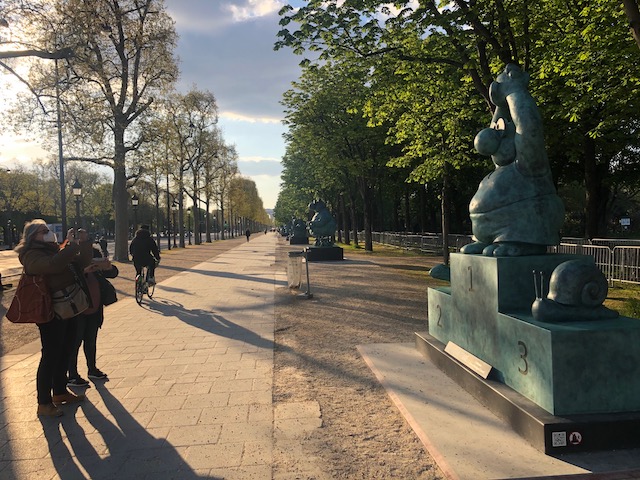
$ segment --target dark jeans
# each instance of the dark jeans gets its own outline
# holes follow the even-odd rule
[[[52,394],[57,395],[66,393],[68,359],[73,347],[75,334],[76,318],[66,320],[55,318],[51,322],[44,324],[38,324],[41,339],[42,353],[37,373],[37,392],[38,404],[47,404],[52,402]]]
[[[79,377],[77,365],[79,349],[82,343],[89,373],[96,370],[96,361],[97,339],[98,331],[101,324],[102,315],[101,308],[98,311],[87,315],[81,314],[77,317],[73,348],[69,356],[68,370],[70,378]]]
[[[143,262],[145,261],[138,262],[134,257],[133,261],[136,272],[136,275],[140,275],[141,271],[144,266],[147,266],[148,270],[148,277],[154,277],[156,263],[155,259],[148,262]]]

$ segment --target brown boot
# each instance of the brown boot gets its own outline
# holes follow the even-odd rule
[[[69,404],[78,403],[84,401],[86,397],[84,394],[75,394],[71,392],[67,392],[59,395],[53,395],[53,404],[57,406],[64,404]]]
[[[58,417],[63,415],[63,411],[56,407],[52,402],[48,404],[39,404],[37,410],[37,415],[39,416]]]

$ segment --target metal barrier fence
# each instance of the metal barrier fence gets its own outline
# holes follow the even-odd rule
[[[560,245],[548,248],[550,252],[570,254],[589,255],[594,258],[595,263],[609,281],[613,280],[611,273],[612,269],[613,252],[609,247],[601,245],[585,245],[569,243],[561,243]]]
[[[640,240],[610,239],[594,239],[590,241],[570,238],[566,243],[563,237],[563,242],[558,245],[549,248],[549,252],[590,255],[594,258],[595,263],[610,282],[618,281],[632,283],[640,283]],[[442,255],[443,251],[441,234],[426,234],[420,235],[400,233],[380,232],[373,232],[373,242],[378,243],[434,255]],[[457,252],[465,245],[473,241],[471,236],[465,235],[449,235],[450,251]]]
[[[555,247],[551,247],[550,251],[561,253],[566,253],[590,255],[594,258],[596,264],[604,274],[610,282],[618,281],[632,283],[640,283],[640,246],[615,246],[612,248],[605,245],[584,245],[562,243]],[[612,242],[607,239],[607,243]]]
[[[613,248],[613,260],[611,270],[611,278],[616,281],[635,283],[640,283],[640,246],[633,247],[629,246],[618,246]]]
[[[595,245],[603,245],[607,246],[612,249],[619,246],[622,247],[636,246],[640,246],[640,240],[636,239],[612,239],[598,238],[594,238],[588,243]]]
[[[385,232],[372,232],[373,241],[377,243],[394,246],[401,248],[415,250],[425,253],[436,255],[441,255],[443,252],[443,242],[441,234],[421,234],[423,235],[401,233]],[[452,234],[448,236],[450,251],[457,252],[465,245],[473,241],[471,236],[467,235]]]

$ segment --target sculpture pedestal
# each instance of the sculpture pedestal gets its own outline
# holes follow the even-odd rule
[[[581,259],[593,262],[592,256],[548,255],[507,258],[496,258],[473,255],[451,254],[451,288],[429,289],[429,334],[444,345],[451,341],[493,367],[489,379],[505,385],[554,416],[613,414],[640,412],[640,320],[623,317],[585,322],[545,323],[535,321],[529,312],[535,297],[533,270],[545,272],[547,280],[556,266],[568,260]]]
[[[289,241],[290,245],[299,244],[301,244],[308,245],[309,243],[308,237],[301,237],[291,236],[290,238],[289,236]]]
[[[640,439],[637,433],[640,429],[640,412],[565,416],[554,416],[501,382],[489,379],[485,380],[444,352],[444,345],[426,333],[415,333],[416,348],[422,355],[473,396],[495,415],[501,419],[535,448],[549,455],[596,450],[608,450],[639,447]]]
[[[343,248],[335,246],[329,247],[318,247],[312,246],[307,249],[307,261],[339,261],[343,260]]]

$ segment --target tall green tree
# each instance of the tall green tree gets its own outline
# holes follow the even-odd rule
[[[544,116],[547,138],[547,150],[557,178],[564,183],[578,182],[583,185],[585,194],[584,211],[584,237],[592,238],[606,235],[608,220],[613,205],[614,193],[623,181],[638,182],[638,151],[640,147],[640,56],[627,32],[626,18],[618,2],[611,0],[567,2],[546,0],[546,16],[533,16],[532,29],[538,32],[536,42],[532,44],[532,57],[536,59],[531,85],[532,93],[539,103]],[[548,20],[553,10],[553,22]]]
[[[294,88],[285,94],[283,102],[286,114],[286,123],[290,128],[290,142],[295,140],[298,147],[304,144],[304,152],[313,164],[316,192],[321,195],[331,194],[331,198],[323,198],[335,211],[339,192],[355,192],[351,187],[355,187],[362,200],[364,212],[362,225],[365,232],[365,249],[372,250],[371,227],[372,223],[373,192],[389,156],[388,148],[385,144],[384,127],[369,127],[363,115],[364,103],[369,94],[369,71],[355,62],[337,62],[318,67],[309,67],[302,76],[300,82],[294,82]],[[350,205],[355,213],[355,198],[350,198]],[[358,224],[353,217],[353,224]]]
[[[634,161],[628,156],[637,140],[637,112],[638,56],[628,32],[623,10],[617,0],[563,2],[554,0],[526,2],[500,0],[436,2],[394,1],[394,9],[384,1],[330,1],[310,1],[302,8],[284,7],[281,11],[281,30],[276,48],[291,47],[296,53],[319,56],[320,60],[347,58],[353,56],[370,61],[373,69],[388,61],[392,66],[402,62],[412,66],[401,67],[400,83],[404,81],[403,71],[409,68],[425,71],[440,70],[471,85],[487,105],[487,119],[492,108],[488,101],[488,85],[507,62],[519,63],[532,74],[531,91],[541,102],[549,139],[548,143],[553,171],[563,179],[565,173],[580,171],[586,194],[586,235],[590,237],[598,234],[605,223],[608,191],[616,176],[608,174]],[[386,73],[392,84],[397,72],[390,68]],[[623,125],[617,132],[606,128],[608,124]],[[459,92],[453,87],[445,98],[454,98]]]
[[[130,180],[141,172],[130,159],[131,155],[145,140],[144,132],[138,127],[149,111],[154,98],[161,97],[177,78],[177,66],[173,55],[176,39],[174,22],[167,14],[162,0],[68,0],[52,2],[42,0],[40,4],[51,7],[46,22],[30,26],[40,34],[38,44],[53,47],[63,45],[74,52],[63,69],[55,71],[47,65],[37,64],[32,68],[32,77],[41,96],[60,99],[64,131],[66,160],[87,161],[112,168],[114,173],[115,230],[116,238],[114,259],[127,261],[128,211],[129,198],[127,191]]]
[[[194,88],[181,98],[186,109],[190,137],[185,144],[188,164],[188,172],[191,181],[189,187],[185,186],[185,193],[189,196],[194,207],[194,222],[198,227],[195,237],[195,245],[201,244],[199,225],[201,221],[200,216],[200,202],[203,189],[202,181],[205,173],[205,165],[209,162],[214,162],[218,147],[216,132],[218,117],[218,109],[215,97],[211,92],[203,91]]]
[[[387,132],[389,142],[397,145],[401,151],[387,165],[407,170],[406,181],[423,185],[434,184],[439,186],[441,206],[441,230],[443,234],[444,263],[448,263],[448,241],[452,196],[459,197],[461,193],[473,192],[477,186],[478,175],[467,175],[478,164],[487,169],[488,163],[473,152],[473,139],[478,130],[483,127],[483,117],[487,116],[486,105],[480,96],[476,94],[470,78],[461,73],[457,67],[445,64],[429,64],[388,58],[376,71],[372,97],[368,101],[366,112],[370,119],[370,124],[376,125],[384,123],[391,125]],[[440,44],[442,39],[431,37],[427,41]],[[469,188],[455,188],[469,182],[475,183]],[[468,179],[465,183],[456,177]],[[465,172],[464,178],[459,172]],[[438,46],[430,46],[435,50]]]

